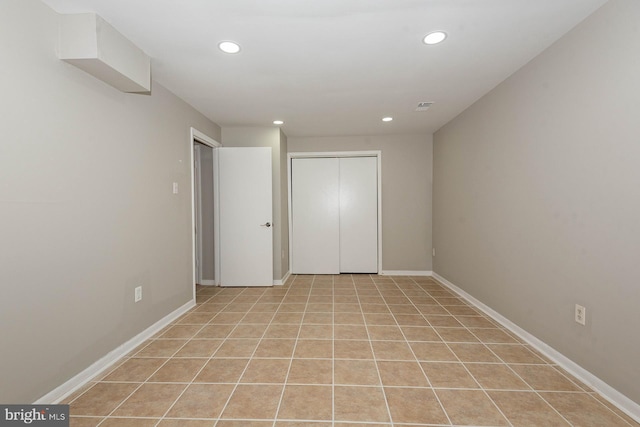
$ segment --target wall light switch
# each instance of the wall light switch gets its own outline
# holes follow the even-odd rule
[[[586,309],[585,307],[578,304],[576,304],[575,307],[575,321],[583,326],[586,325]]]
[[[179,189],[178,184],[177,182],[173,182],[173,194],[177,194],[179,193]]]

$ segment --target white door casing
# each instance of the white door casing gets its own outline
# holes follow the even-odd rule
[[[189,145],[190,159],[191,193],[191,203],[192,221],[191,225],[192,235],[192,254],[193,264],[192,269],[193,285],[193,299],[195,302],[196,296],[196,289],[195,285],[197,281],[196,266],[196,246],[198,243],[195,235],[197,220],[196,216],[200,214],[197,204],[196,198],[199,197],[196,193],[195,147],[199,143],[212,148],[214,157],[213,172],[214,187],[213,191],[214,203],[214,208],[217,204],[217,180],[214,179],[217,174],[217,163],[215,160],[217,148],[221,146],[219,142],[194,128],[191,126],[190,131]],[[219,260],[218,258],[219,250],[218,227],[219,229],[218,217],[214,216],[214,256],[215,274],[214,285],[219,285]]]
[[[273,250],[272,203],[272,156],[270,147],[222,147],[217,149],[218,171],[220,258],[220,286],[273,286]]]
[[[378,273],[382,270],[381,199],[381,152],[377,151],[361,152],[299,153],[289,153],[289,178],[290,262],[292,274]],[[334,208],[331,215],[326,215],[327,207]],[[337,199],[337,221],[335,217],[335,203]]]
[[[195,225],[194,229],[195,237],[195,280],[196,284],[201,284],[202,276],[202,237],[202,215],[201,202],[202,198],[201,179],[201,172],[200,168],[201,158],[200,152],[201,146],[194,142],[193,162],[194,178],[194,203],[195,215],[194,213]]]

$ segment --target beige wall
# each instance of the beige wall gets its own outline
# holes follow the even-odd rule
[[[431,242],[431,197],[432,165],[432,135],[389,135],[385,136],[352,136],[342,137],[300,138],[288,137],[288,152],[354,151],[380,150],[382,154],[382,222],[383,254],[382,269],[394,271],[432,271]]]
[[[6,0],[0,2],[0,51],[3,57],[0,72],[0,336],[0,403],[28,403],[36,400],[192,298],[191,185],[189,162],[191,125],[218,139],[221,129],[156,83],[151,96],[124,94],[56,57],[58,15],[37,0]],[[133,304],[134,286],[143,285],[143,301]],[[172,195],[172,182],[179,182],[180,194]]]
[[[222,132],[222,145],[228,147],[271,147],[272,149],[273,211],[273,268],[274,280],[281,280],[288,270],[288,251],[282,256],[283,250],[288,250],[288,242],[284,247],[282,238],[288,235],[283,229],[288,229],[287,205],[282,203],[282,198],[286,196],[286,185],[282,188],[283,169],[287,163],[282,163],[282,151],[286,152],[287,141],[285,136],[278,127],[223,127]],[[286,168],[284,170],[284,179],[286,184]]]
[[[633,0],[613,0],[434,135],[434,245],[437,251],[433,269],[632,399],[640,403],[640,342],[637,329],[640,324],[640,273],[638,259],[640,252],[640,67],[640,25],[640,2]],[[576,302],[587,307],[587,326],[579,326],[572,318]]]

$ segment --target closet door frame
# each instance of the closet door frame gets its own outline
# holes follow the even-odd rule
[[[378,274],[382,274],[382,184],[381,170],[382,156],[382,152],[378,150],[373,151],[349,151],[327,152],[294,152],[288,153],[287,165],[288,181],[288,212],[289,234],[289,271],[291,271],[293,254],[291,249],[293,232],[292,227],[292,160],[296,158],[333,158],[356,157],[376,157],[377,173],[377,235],[378,237],[377,242],[378,246],[377,251],[378,258],[377,263]]]

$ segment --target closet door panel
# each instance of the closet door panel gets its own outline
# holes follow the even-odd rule
[[[339,179],[339,158],[297,158],[292,160],[292,175],[291,179],[292,187],[292,266],[291,270],[293,274],[339,274],[340,270]]]
[[[340,158],[340,193],[339,236],[340,272],[347,273],[378,273],[378,267],[378,214],[377,157],[352,157],[350,158]]]

